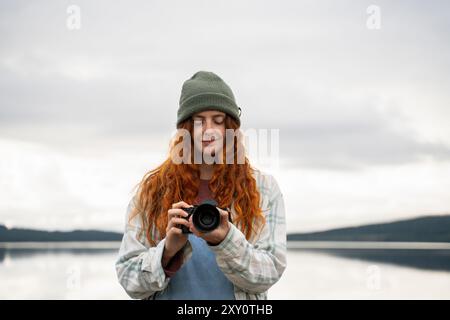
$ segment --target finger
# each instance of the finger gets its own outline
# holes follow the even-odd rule
[[[189,221],[189,230],[192,232],[196,230],[192,222],[192,214],[189,218],[188,223]]]
[[[175,227],[179,228],[179,226],[180,224],[186,226],[188,229],[190,226],[189,222],[185,219],[181,218],[173,218],[169,221],[168,226],[169,230],[170,228]]]
[[[170,220],[167,225],[166,229],[166,233],[167,232],[174,226],[172,222],[170,221],[172,220]]]
[[[199,237],[201,237],[201,232],[197,230],[192,222],[192,215],[189,220],[189,230],[195,235]]]
[[[186,203],[183,201],[181,201],[173,204],[172,203],[172,208],[179,208]]]
[[[179,228],[175,227],[171,227],[167,233],[167,234],[171,233],[169,234],[175,234],[180,235],[182,234],[182,230]]]
[[[172,203],[172,208],[187,208],[192,206],[183,201],[181,201],[173,204]]]
[[[173,218],[171,221],[174,226],[181,224],[184,225],[189,228],[190,224],[186,219],[180,218]]]
[[[229,213],[227,211],[219,209],[220,214],[221,218],[221,224],[224,225],[228,223],[229,217]]]
[[[173,217],[178,217],[180,216],[185,217],[189,214],[182,209],[178,209],[178,208],[176,209],[169,209],[168,212],[169,219],[171,219]]]

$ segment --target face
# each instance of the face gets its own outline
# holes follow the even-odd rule
[[[203,151],[203,153],[207,154],[212,156],[218,152],[222,149],[225,135],[225,119],[226,115],[222,112],[213,110],[209,110],[200,112],[193,115],[192,118],[194,127],[194,131],[193,136],[195,141],[202,142],[195,145],[198,151]]]

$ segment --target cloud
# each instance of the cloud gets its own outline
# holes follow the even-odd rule
[[[133,188],[150,168],[155,166],[162,160],[161,156],[147,149],[129,151],[120,141],[115,148],[104,149],[94,152],[89,148],[85,150],[78,148],[76,154],[37,143],[23,142],[16,140],[0,139],[2,154],[0,161],[0,170],[2,177],[0,184],[0,191],[2,198],[0,205],[0,223],[8,223],[15,226],[23,226],[47,229],[57,229],[90,228],[121,230],[123,226],[126,207],[134,192]]]
[[[214,71],[230,84],[243,111],[243,129],[280,129],[280,161],[283,169],[320,171],[359,175],[364,171],[414,165],[429,161],[439,166],[450,159],[450,93],[448,89],[450,83],[449,2],[440,0],[431,5],[421,1],[378,1],[381,11],[381,30],[371,31],[366,26],[368,2],[340,1],[286,1],[281,5],[275,1],[217,1],[213,2],[195,1],[139,1],[134,2],[76,1],[81,9],[81,30],[71,32],[66,26],[68,2],[1,2],[0,7],[0,138],[10,146],[17,163],[7,183],[19,183],[9,207],[4,209],[10,219],[23,212],[24,221],[38,213],[36,208],[61,212],[69,206],[76,212],[88,212],[99,217],[94,224],[108,216],[108,210],[118,210],[119,203],[109,206],[106,199],[109,191],[126,203],[126,189],[165,156],[169,138],[175,126],[176,111],[182,83],[199,69]],[[24,193],[29,207],[9,211]],[[0,175],[5,176],[10,169],[2,158]],[[117,174],[118,190],[109,179],[111,171]],[[92,185],[86,185],[87,173],[94,175]],[[92,199],[98,191],[104,199],[97,203]],[[31,150],[21,144],[39,146]]]
[[[424,160],[445,161],[450,161],[450,144],[443,142],[434,142],[424,141],[417,130],[411,129],[408,117],[395,107],[376,100],[359,100],[356,105],[342,105],[343,102],[336,98],[328,102],[334,102],[335,106],[331,108],[312,104],[300,107],[302,115],[295,126],[287,125],[280,130],[280,156],[286,159],[286,163],[297,167],[344,169],[362,169],[372,166],[399,165],[419,162]]]

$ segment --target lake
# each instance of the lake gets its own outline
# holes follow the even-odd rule
[[[269,292],[269,299],[450,299],[450,244],[397,243],[315,242],[297,242],[289,244],[288,257],[288,266],[280,281],[273,286]],[[115,242],[97,243],[0,243],[0,299],[130,299],[117,282],[114,266],[119,243]]]

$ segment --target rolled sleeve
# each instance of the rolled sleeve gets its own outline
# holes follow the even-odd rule
[[[142,233],[141,225],[138,218],[128,221],[131,212],[134,204],[132,200],[128,206],[127,213],[127,220],[125,229],[115,266],[118,280],[129,296],[134,299],[144,299],[149,297],[158,291],[165,290],[171,278],[167,276],[162,266],[162,259],[165,243],[165,238],[158,242],[156,246],[150,246]],[[182,251],[182,262],[184,263],[192,256],[192,248],[188,240]]]

